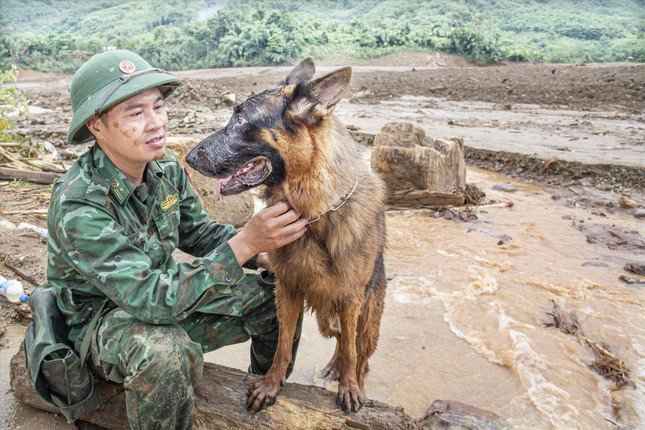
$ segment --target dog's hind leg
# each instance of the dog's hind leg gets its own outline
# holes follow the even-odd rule
[[[340,376],[340,367],[339,354],[341,333],[337,317],[330,317],[328,314],[323,317],[323,312],[316,312],[316,316],[320,333],[327,338],[335,337],[336,343],[334,354],[329,362],[322,371],[322,376],[334,380],[338,380]]]
[[[375,351],[377,346],[379,335],[381,318],[383,312],[387,280],[385,274],[382,253],[376,261],[373,274],[366,288],[366,292],[361,313],[358,320],[356,341],[357,357],[357,379],[360,389],[364,392],[364,382],[365,374],[368,369],[368,359]]]
[[[279,323],[279,336],[277,348],[271,367],[267,373],[256,382],[248,391],[246,407],[254,411],[258,411],[264,407],[274,404],[281,387],[284,383],[287,369],[292,357],[292,348],[297,322],[304,306],[304,301],[290,293],[278,283],[275,288],[277,315]]]

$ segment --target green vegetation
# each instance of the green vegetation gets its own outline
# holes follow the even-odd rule
[[[16,82],[19,73],[15,66],[7,70],[0,70],[0,142],[6,142],[18,140],[20,139],[11,132],[11,128],[15,126],[15,122],[11,119],[15,116],[20,116],[26,113],[27,109],[26,100],[19,90],[15,86],[4,85],[6,81]]]
[[[92,2],[4,0],[0,0],[0,68],[7,68],[12,64],[47,71],[72,72],[91,55],[109,47],[129,49],[139,53],[155,65],[172,70],[196,68],[284,64],[308,55],[321,58],[339,55],[361,59],[374,57],[401,50],[425,50],[455,53],[481,65],[502,60],[560,62],[645,61],[645,11],[641,0],[408,0],[352,0],[304,2],[292,0],[171,0],[163,2],[151,1],[100,0]]]

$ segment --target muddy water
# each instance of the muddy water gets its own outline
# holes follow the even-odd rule
[[[507,418],[516,429],[580,428],[584,429],[615,428],[607,419],[634,428],[643,425],[645,352],[644,292],[618,282],[625,261],[643,260],[645,254],[625,253],[586,243],[585,236],[571,226],[571,218],[602,224],[614,224],[643,233],[642,222],[621,214],[600,219],[581,209],[559,207],[541,188],[515,183],[521,191],[511,194],[491,191],[492,184],[506,181],[506,177],[470,168],[469,180],[486,190],[489,198],[514,202],[513,208],[493,208],[479,214],[479,222],[459,224],[418,212],[388,212],[389,249],[386,260],[390,281],[378,350],[372,359],[366,387],[369,397],[402,406],[414,416],[421,416],[434,399],[456,399],[487,409]],[[612,393],[610,384],[586,367],[594,358],[592,352],[573,337],[543,326],[553,301],[577,314],[586,337],[606,344],[627,362],[638,387]],[[318,377],[333,351],[333,342],[319,336],[313,317],[306,318],[302,343],[292,381],[335,388],[335,384]],[[248,344],[209,353],[206,359],[243,369],[247,364]],[[499,236],[506,234],[513,239],[498,247]],[[618,418],[612,411],[612,401],[622,408]],[[603,263],[606,267],[588,266]]]
[[[365,387],[369,397],[404,407],[412,416],[420,417],[435,399],[456,399],[494,412],[508,419],[517,429],[583,429],[616,428],[609,420],[633,429],[645,424],[645,322],[643,316],[645,297],[642,290],[618,282],[625,261],[643,260],[644,253],[610,250],[600,245],[586,243],[584,234],[572,227],[572,218],[595,224],[615,225],[643,234],[643,222],[622,214],[610,214],[604,219],[580,209],[560,206],[539,188],[514,182],[519,191],[511,194],[491,190],[493,184],[508,181],[504,176],[469,168],[468,179],[487,191],[488,198],[514,202],[513,208],[492,208],[479,212],[479,221],[464,224],[431,217],[424,211],[387,212],[389,247],[386,260],[389,283],[379,347],[372,359]],[[609,346],[631,369],[636,386],[612,393],[611,384],[587,368],[594,358],[590,350],[575,338],[543,326],[552,301],[577,314],[585,336]],[[333,342],[319,336],[313,316],[306,316],[297,364],[290,381],[336,388],[336,384],[321,378],[319,373],[333,353]],[[44,429],[64,421],[17,404],[8,393],[1,409],[2,425],[12,423],[13,428]],[[226,348],[206,355],[206,360],[243,369],[248,365],[248,343]],[[10,348],[2,351],[2,386],[7,387],[8,358],[16,349],[23,330],[10,326]],[[497,245],[501,235],[511,236],[505,245]],[[618,416],[613,410],[613,404],[619,406]]]

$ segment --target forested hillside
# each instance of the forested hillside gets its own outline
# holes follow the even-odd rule
[[[135,50],[156,65],[170,70],[216,67],[283,64],[306,55],[312,55],[320,59],[338,55],[360,59],[373,57],[401,50],[431,50],[458,54],[481,64],[504,60],[562,62],[645,61],[645,12],[642,0],[466,0],[406,1],[390,0],[296,1],[200,0],[138,1],[102,0],[90,2],[76,2],[65,0],[0,0],[0,69],[12,64],[47,71],[71,72],[94,53],[113,47]]]

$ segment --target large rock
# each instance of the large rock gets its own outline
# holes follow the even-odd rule
[[[421,429],[426,430],[475,430],[511,430],[511,426],[506,420],[491,412],[453,400],[436,400],[430,407],[422,421]]]
[[[244,225],[251,217],[254,211],[254,203],[253,196],[248,192],[236,195],[223,197],[218,201],[215,197],[215,192],[218,180],[204,176],[190,167],[185,162],[185,157],[191,149],[199,143],[196,139],[184,137],[172,137],[167,140],[167,145],[178,157],[188,172],[193,187],[199,195],[206,211],[213,220],[222,223],[231,224],[236,227]]]
[[[375,171],[379,173],[390,191],[390,201],[394,204],[400,204],[407,199],[410,204],[427,204],[418,200],[416,196],[425,195],[424,201],[440,201],[443,196],[453,195],[447,200],[446,205],[453,204],[455,194],[463,194],[466,184],[466,176],[463,140],[457,138],[449,140],[429,138],[424,130],[408,122],[395,122],[384,125],[374,139],[374,147],[371,157],[371,164]]]

